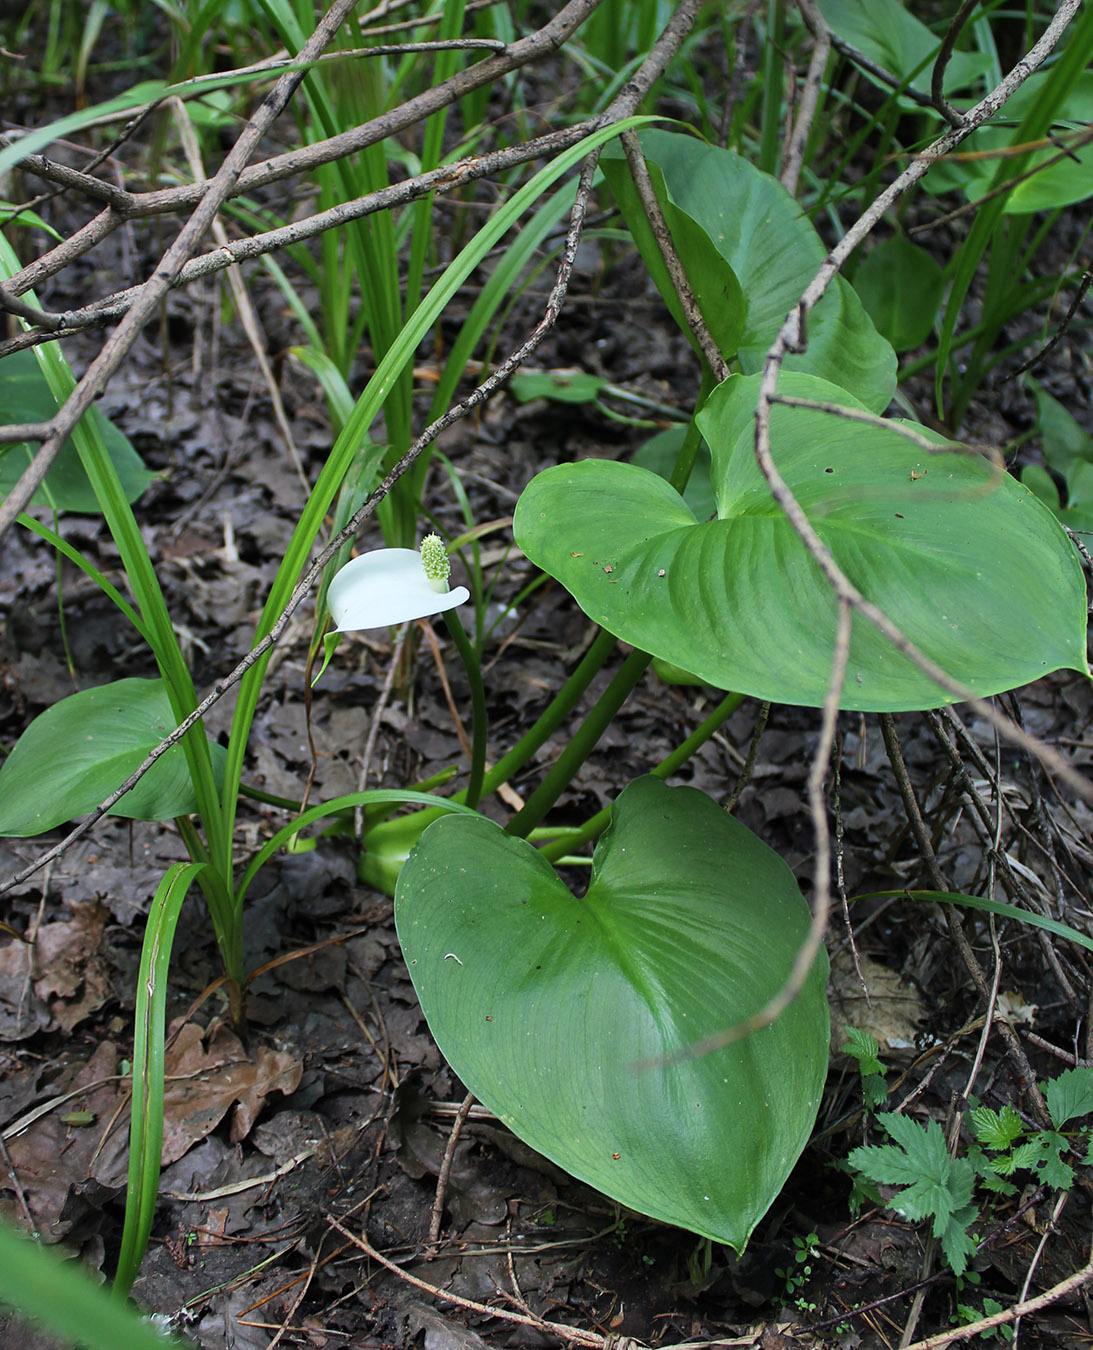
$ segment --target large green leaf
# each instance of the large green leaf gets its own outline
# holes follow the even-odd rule
[[[57,403],[33,353],[24,350],[7,357],[0,366],[0,425],[49,421],[57,413]],[[37,504],[50,504],[58,510],[94,514],[100,512],[99,504],[72,442],[68,440],[61,449],[33,501]],[[84,415],[97,425],[119,476],[128,501],[136,501],[155,477],[146,467],[127,437],[94,406]],[[35,447],[19,444],[0,448],[0,498],[10,492],[32,459]]]
[[[650,179],[693,295],[715,344],[727,359],[734,357],[740,345],[744,323],[745,302],[739,279],[716,243],[698,220],[674,203],[661,166],[652,158],[646,163]],[[644,261],[676,323],[700,355],[702,350],[688,323],[622,152],[614,145],[601,158],[600,165]]]
[[[933,63],[940,49],[941,40],[899,0],[818,0],[818,6],[826,22],[837,35],[850,43],[901,81],[911,81],[921,92],[930,93]],[[944,90],[947,94],[972,84],[990,67],[990,59],[984,52],[953,52],[945,71]]]
[[[902,234],[895,234],[872,249],[863,260],[854,277],[854,286],[874,324],[898,352],[918,347],[929,337],[943,300],[945,285],[944,271],[929,253]]]
[[[547,469],[532,480],[516,506],[515,539],[532,561],[566,585],[588,616],[627,642],[682,666],[713,685],[784,703],[821,706],[830,676],[837,608],[830,586],[773,499],[754,459],[752,440],[757,378],[732,377],[716,389],[697,419],[711,450],[719,518],[702,524],[662,478],[628,464],[589,461]],[[775,406],[772,422],[773,452],[778,468],[843,570],[923,651],[963,684],[984,696],[1023,684],[1061,667],[1087,672],[1085,587],[1078,559],[1057,522],[1030,490],[969,453],[928,453],[893,431],[808,409]],[[870,624],[856,617],[842,707],[885,711],[935,707],[954,701]],[[846,403],[846,396],[818,379],[784,377],[782,392]]]
[[[33,836],[93,810],[133,772],[177,725],[162,680],[130,678],[85,690],[59,701],[32,721],[0,768],[0,836]],[[133,789],[112,808],[112,814],[140,820],[165,820],[198,810],[182,747],[177,745],[163,755]],[[222,777],[226,750],[214,742],[209,745],[218,782]]]
[[[755,1012],[782,987],[808,927],[808,912],[789,870],[777,855],[701,792],[643,777],[625,789],[614,804],[611,827],[598,846],[586,897],[576,899],[535,849],[484,819],[448,818],[431,825],[401,871],[394,904],[400,942],[429,1027],[450,1064],[471,1091],[522,1139],[581,1179],[637,1210],[741,1249],[776,1194],[810,1135],[827,1066],[826,956],[817,960],[800,995],[772,1025],[724,1049],[666,1066],[663,1061]]]
[[[746,313],[735,354],[745,374],[758,371],[784,320],[824,261],[827,249],[800,206],[778,182],[735,153],[705,144],[694,136],[654,129],[641,134],[642,148],[651,166],[658,166],[674,212],[668,224],[687,216],[707,235],[742,287]],[[896,387],[896,357],[891,347],[877,332],[852,287],[839,277],[807,319],[807,350],[787,356],[784,368],[819,375],[851,393],[873,411],[884,412]],[[655,279],[660,255],[633,207],[626,215],[638,245]],[[678,239],[691,282],[702,284],[704,252],[690,248],[690,239]],[[622,172],[605,157],[605,169],[612,181]],[[714,276],[708,284],[712,292],[718,281]]]
[[[1005,214],[1026,214],[1060,208],[1093,196],[1093,143],[1077,140],[1093,120],[1093,71],[1080,73],[1051,116],[1051,143],[1032,153],[1020,166],[1019,180],[1005,198]],[[939,193],[955,189],[964,191],[971,201],[983,196],[994,188],[999,159],[1011,157],[1025,141],[1018,124],[1029,115],[1048,89],[1053,70],[1035,72],[1005,104],[1005,124],[986,123],[971,136],[961,150],[975,157],[943,159],[932,167],[924,183],[929,191]]]

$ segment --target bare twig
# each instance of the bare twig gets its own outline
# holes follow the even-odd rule
[[[485,1316],[548,1331],[573,1345],[589,1347],[593,1350],[605,1350],[606,1342],[604,1337],[594,1333],[552,1322],[535,1316],[515,1313],[505,1309],[492,1307],[431,1285],[408,1272],[375,1250],[363,1235],[357,1237],[331,1215],[326,1214],[327,1222],[369,1257],[399,1278],[433,1297]]]
[[[913,789],[891,715],[885,714],[880,719],[882,735],[904,807],[905,814],[934,891],[943,892],[950,890],[941,871]],[[950,936],[975,986],[984,1007],[988,1009],[992,1006],[991,987],[967,937],[957,909],[951,905],[943,905],[943,910]],[[1036,1077],[1013,1027],[1002,1018],[997,1025],[1017,1068],[1040,1124],[1050,1127],[1050,1115],[1036,1083]]]
[[[4,286],[0,286],[0,309],[48,330],[54,330],[64,325],[61,316],[48,313],[24,301],[12,293]]]
[[[144,286],[139,297],[86,372],[55,419],[56,432],[41,444],[34,460],[0,506],[0,540],[5,535],[39,487],[69,433],[98,396],[131,349],[145,323],[157,309],[179,269],[190,256],[239,179],[245,165],[274,120],[287,105],[303,77],[303,71],[292,71],[282,76],[242,132],[192,214]],[[321,51],[334,37],[356,0],[335,0],[300,53],[305,59]]]
[[[428,426],[347,523],[315,557],[267,634],[260,638],[242,660],[148,756],[130,777],[64,838],[0,886],[0,894],[6,893],[65,851],[130,790],[165,752],[178,742],[282,637],[293,614],[318,580],[325,567],[345,543],[349,542],[398,480],[441,433],[492,396],[539,346],[556,322],[566,295],[583,227],[598,160],[598,150],[585,159],[554,284],[543,315],[531,334],[493,373],[463,399]],[[701,0],[682,0],[641,67],[620,91],[604,116],[610,125],[625,119],[637,108],[693,26]]]
[[[1086,269],[1083,274],[1074,297],[1055,333],[1045,346],[1015,370],[1006,375],[1001,383],[1005,383],[1030,370],[1042,363],[1064,337],[1079,306],[1093,282],[1093,270]]]
[[[620,136],[633,182],[687,323],[719,383],[728,377],[730,371],[724,356],[711,334],[694,294],[654,189],[636,132],[626,131]]]
[[[244,261],[293,245],[371,214],[435,194],[453,193],[464,185],[569,147],[598,129],[604,118],[598,118],[542,136],[529,142],[442,167],[277,228],[227,244],[189,260],[172,282],[172,288],[185,286]],[[128,311],[142,288],[132,287],[60,316],[64,326],[57,334],[28,332],[0,344],[0,356],[82,329],[112,323]],[[12,279],[11,284],[23,290],[25,278],[47,261],[51,260],[47,276],[62,269],[78,254],[61,252],[59,248]],[[89,223],[83,242],[90,247],[102,237],[112,213],[106,211]],[[71,243],[80,239],[82,230],[65,242]]]
[[[933,66],[931,81],[931,97],[934,107],[953,127],[961,127],[964,117],[945,98],[943,90],[945,73],[955,48],[956,41],[970,15],[981,0],[964,0],[960,8],[949,24]]]
[[[804,348],[806,317],[828,289],[844,262],[895,201],[924,176],[935,159],[951,150],[994,114],[1051,52],[1080,6],[1080,0],[1064,0],[1038,42],[992,92],[966,114],[963,124],[938,139],[875,199],[829,254],[782,327],[768,353],[762,373],[756,415],[755,453],[760,469],[774,497],[828,581],[840,603],[844,601],[876,627],[913,664],[955,699],[967,701],[1011,741],[1027,748],[1057,773],[1078,795],[1093,803],[1093,787],[1056,751],[1022,731],[920,650],[880,607],[870,602],[846,576],[816,531],[774,463],[771,443],[770,414],[782,365],[787,353]]]
[[[411,127],[477,89],[494,83],[504,76],[559,49],[603,0],[571,0],[542,28],[510,45],[503,53],[479,62],[385,113],[343,133],[268,159],[240,172],[224,194],[222,201],[315,169],[362,150]],[[98,228],[113,227],[122,220],[181,211],[196,206],[219,179],[219,173],[216,179],[143,193],[129,193],[95,179],[85,182],[82,190],[108,203],[117,219],[103,220]],[[10,284],[18,293],[40,283],[39,264],[30,265]],[[21,165],[52,182],[57,165],[29,155]],[[296,65],[319,54],[307,43],[297,56]],[[306,72],[294,70],[277,83],[291,78],[298,84]]]
[[[1043,1293],[1031,1299],[1022,1300],[1008,1308],[975,1321],[913,1343],[907,1350],[938,1350],[955,1342],[984,1334],[994,1328],[1006,1325],[1027,1314],[1052,1305],[1093,1280],[1093,1256],[1090,1261],[1081,1269]]]
[[[787,146],[784,165],[780,178],[781,183],[791,195],[795,195],[803,163],[805,148],[816,113],[823,77],[831,47],[831,33],[813,0],[796,0],[813,38],[813,51]]]
[[[454,1120],[439,1171],[436,1192],[431,1213],[428,1244],[435,1251],[439,1238],[448,1182],[458,1141],[475,1100],[474,1093],[468,1093],[461,1104]]]

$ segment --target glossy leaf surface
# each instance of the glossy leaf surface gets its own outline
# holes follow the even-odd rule
[[[716,390],[697,419],[712,453],[718,519],[702,524],[663,479],[631,465],[593,460],[548,469],[532,480],[518,504],[513,526],[518,544],[535,563],[564,584],[590,618],[629,643],[685,667],[712,685],[779,702],[821,706],[829,679],[838,610],[830,586],[778,507],[755,462],[752,444],[756,380],[733,377]],[[927,452],[890,429],[847,421],[823,412],[781,406],[773,409],[774,460],[828,548],[853,583],[946,671],[982,696],[1015,687],[1061,667],[1087,672],[1085,588],[1078,560],[1058,523],[1030,490],[969,453]],[[855,619],[843,708],[901,711],[940,706],[953,700],[864,619]],[[846,403],[845,395],[820,381],[797,376],[779,384],[784,393]]]
[[[726,357],[736,356],[744,373],[757,372],[785,318],[823,262],[827,251],[817,232],[792,196],[775,180],[733,152],[710,146],[691,135],[650,129],[639,138],[650,166],[657,166],[673,211],[667,222],[675,234],[673,220],[685,215],[699,227],[734,274],[743,293],[744,315],[735,347],[714,331]],[[896,360],[892,348],[875,329],[852,287],[839,276],[807,319],[808,349],[787,357],[784,369],[804,371],[828,379],[878,413],[885,410],[896,387]],[[662,276],[665,268],[643,218],[622,191],[621,200],[628,224],[654,279]],[[713,291],[720,282],[716,273],[703,283],[702,251],[692,248],[688,237],[676,241],[692,283],[699,292],[704,283]],[[612,186],[627,171],[610,150],[601,162]]]
[[[522,1139],[573,1174],[634,1209],[740,1248],[777,1193],[810,1134],[827,1068],[826,956],[815,965],[800,996],[774,1024],[732,1046],[666,1067],[658,1062],[754,1013],[781,987],[808,928],[808,913],[791,873],[776,854],[702,793],[647,777],[628,786],[615,802],[611,826],[597,847],[589,892],[577,900],[535,849],[484,819],[446,818],[430,826],[402,870],[395,898],[399,939],[427,1021],[441,1049],[466,1086]]]
[[[32,351],[21,351],[8,356],[0,367],[0,424],[49,421],[57,413],[57,403]],[[33,501],[37,504],[52,504],[57,510],[93,514],[100,512],[99,503],[73,444],[70,439],[63,446]],[[137,500],[155,476],[147,469],[127,437],[105,417],[99,408],[93,406],[84,416],[97,425],[129,502]],[[30,462],[36,448],[18,444],[0,448],[0,496],[8,495]]]
[[[0,836],[33,836],[91,811],[131,774],[177,724],[161,680],[130,678],[82,691],[59,701],[32,721],[0,768]],[[142,820],[164,820],[196,811],[197,805],[182,746],[175,746],[161,757],[135,787],[112,808],[111,814]],[[221,745],[209,744],[218,778],[222,775],[225,753]]]

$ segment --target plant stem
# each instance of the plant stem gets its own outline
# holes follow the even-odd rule
[[[463,797],[464,804],[476,809],[482,796],[487,737],[487,712],[480,663],[456,611],[449,610],[443,613],[448,629],[459,651],[470,684],[473,722],[471,763],[468,784]]]
[[[513,776],[549,738],[569,715],[614,648],[616,640],[612,634],[601,630],[572,674],[536,722],[500,761],[484,776],[483,795],[488,795]]]
[[[652,659],[648,653],[635,649],[627,657],[581,726],[525,805],[507,824],[506,832],[524,838],[532,828],[539,823],[572,780],[639,680]]]
[[[663,780],[674,772],[693,755],[698,748],[707,741],[744,701],[745,694],[728,693],[701,725],[674,751],[649,772]],[[542,856],[552,862],[582,846],[602,832],[609,823],[612,807],[606,807],[592,817],[576,830],[566,831],[564,835],[543,846],[539,851]]]

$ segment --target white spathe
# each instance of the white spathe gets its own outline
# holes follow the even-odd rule
[[[327,595],[327,603],[338,632],[389,626],[424,617],[454,608],[469,599],[469,590],[461,585],[449,591],[438,592],[426,577],[419,551],[403,548],[387,548],[369,552],[352,560],[337,572],[331,581]]]

